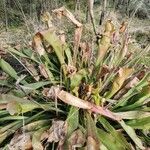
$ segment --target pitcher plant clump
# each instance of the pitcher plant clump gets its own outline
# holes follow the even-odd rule
[[[141,66],[137,63],[142,55],[149,51],[149,45],[144,49],[137,50],[135,53],[131,53],[128,45],[130,44],[130,37],[127,30],[128,26],[123,24],[119,27],[115,27],[112,19],[105,22],[103,32],[98,40],[93,43],[82,40],[83,35],[84,25],[77,20],[70,11],[63,7],[54,10],[52,16],[47,12],[43,15],[42,20],[46,25],[46,29],[38,32],[34,35],[32,43],[32,48],[17,50],[10,46],[5,50],[14,57],[17,61],[23,65],[26,73],[16,72],[14,67],[2,58],[0,60],[0,66],[3,72],[8,75],[5,80],[1,79],[0,83],[5,89],[0,96],[0,147],[13,150],[22,149],[36,149],[42,150],[46,149],[71,150],[75,149],[100,150],[121,150],[144,149],[150,146],[149,130],[150,128],[150,112],[149,108],[150,90],[150,69]],[[70,20],[75,27],[73,42],[67,38],[65,31],[56,27],[53,19],[61,21],[65,17]]]

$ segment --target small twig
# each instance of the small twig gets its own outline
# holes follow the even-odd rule
[[[93,30],[97,38],[96,26],[95,28],[95,22],[93,10],[94,0],[88,0],[88,6],[91,20],[93,26]]]

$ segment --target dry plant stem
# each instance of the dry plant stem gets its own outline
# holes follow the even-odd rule
[[[75,0],[75,14],[79,14],[77,13],[80,12],[80,0]]]
[[[6,2],[7,1],[3,0],[4,11],[5,17],[5,27],[6,33],[8,30],[8,18],[7,9]]]
[[[80,42],[81,38],[82,31],[82,27],[79,27],[75,29],[74,42],[74,54],[73,59],[74,63],[76,63],[77,55]]]
[[[88,0],[88,4],[90,16],[93,27],[94,32],[97,37],[96,27],[95,26],[94,15],[93,10],[94,0]]]
[[[99,25],[103,25],[102,24],[105,18],[106,10],[107,0],[103,0],[103,9],[101,13],[100,18]]]
[[[57,98],[58,98],[64,102],[70,105],[84,109],[91,110],[93,112],[98,114],[103,115],[110,118],[114,120],[121,120],[121,118],[117,116],[107,109],[103,108],[104,107],[97,106],[94,104],[87,101],[85,101],[63,90],[60,90],[59,87],[52,87],[48,92],[47,96],[49,97],[53,97],[57,96]]]

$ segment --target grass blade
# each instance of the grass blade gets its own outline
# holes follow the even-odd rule
[[[122,127],[127,133],[134,142],[140,149],[144,149],[144,147],[141,140],[138,138],[133,128],[125,124],[125,123],[123,120],[119,122]]]

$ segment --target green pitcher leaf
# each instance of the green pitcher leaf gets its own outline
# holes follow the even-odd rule
[[[57,36],[54,30],[52,29],[47,30],[49,31],[43,31],[39,33],[39,34],[43,36],[43,37],[53,48],[57,56],[61,66],[63,70],[64,74],[66,74],[66,68],[65,64],[66,65],[65,61],[64,52],[63,46],[61,42]]]
[[[132,74],[133,70],[134,69],[128,68],[120,68],[118,73],[113,82],[112,86],[110,90],[106,95],[105,98],[111,98],[121,87],[126,79]]]

